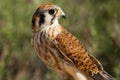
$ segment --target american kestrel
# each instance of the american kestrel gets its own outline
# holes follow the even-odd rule
[[[62,75],[64,80],[70,80],[71,77],[71,80],[115,80],[114,78],[105,71],[104,71],[103,67],[99,61],[94,57],[85,49],[80,41],[59,24],[59,18],[61,17],[66,19],[65,14],[60,7],[57,6],[52,4],[43,4],[36,10],[32,18],[32,43],[38,54],[41,60],[44,62],[53,69]]]

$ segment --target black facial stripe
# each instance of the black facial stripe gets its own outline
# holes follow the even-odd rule
[[[52,19],[51,20],[51,26],[53,24],[53,20],[54,20],[58,11],[56,9],[56,14],[54,14]]]
[[[51,20],[51,26],[53,23],[54,18],[55,20],[55,15],[53,15],[53,18]]]
[[[44,16],[43,12],[38,9],[37,9],[33,15],[32,22],[32,26],[36,26],[36,20],[38,18],[34,18],[36,17],[34,16],[39,17],[39,25],[40,27],[43,22],[44,24]]]
[[[45,21],[45,15],[44,14],[40,14],[39,18],[40,17],[39,23],[40,27]]]
[[[35,26],[35,19],[32,19],[32,26]]]
[[[44,11],[39,10],[39,7],[35,12],[33,16],[35,16],[39,17],[39,26],[40,26],[44,23],[45,19],[44,21],[45,18],[45,16],[44,13],[43,15]],[[34,18],[32,21],[32,25],[34,26],[36,22],[36,20]]]

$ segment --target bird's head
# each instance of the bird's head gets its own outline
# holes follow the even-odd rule
[[[66,18],[65,14],[61,9],[61,8],[55,5],[51,4],[44,4],[40,6],[35,12],[32,18],[32,27],[33,31],[36,31],[43,27],[54,25],[58,25],[58,23],[59,25],[58,20],[60,17],[65,18]]]

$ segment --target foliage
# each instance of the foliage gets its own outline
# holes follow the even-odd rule
[[[67,16],[67,20],[65,21],[60,21],[61,24],[65,26],[67,30],[74,34],[77,38],[81,40],[88,50],[92,54],[97,57],[104,66],[105,70],[109,73],[114,76],[119,80],[120,78],[120,9],[119,11],[120,6],[119,5],[120,1],[118,0],[65,0],[51,0],[47,1],[47,0],[42,1],[38,0],[1,0],[0,3],[0,56],[0,80],[58,80],[59,76],[53,71],[44,64],[38,57],[36,53],[31,45],[31,19],[34,12],[36,8],[37,7],[41,4],[46,3],[51,3],[56,4],[62,7],[63,11],[65,12]]]

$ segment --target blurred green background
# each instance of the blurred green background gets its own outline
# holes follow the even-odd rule
[[[31,45],[31,38],[32,34],[31,29],[31,19],[33,14],[37,7],[41,4],[48,3],[52,3],[60,6],[66,14],[67,16],[67,20],[63,20],[59,22],[64,26],[64,27],[78,38],[85,45],[89,52],[97,58],[103,65],[106,71],[112,75],[118,79],[116,80],[120,80],[120,0],[0,0],[0,80],[59,80],[59,76],[56,73],[56,72],[47,67],[38,57],[37,54]]]

